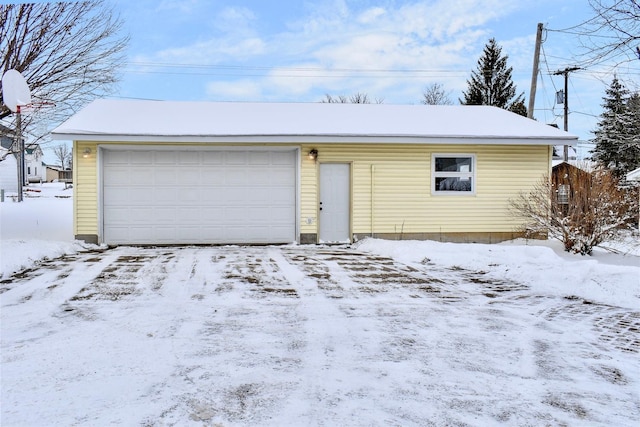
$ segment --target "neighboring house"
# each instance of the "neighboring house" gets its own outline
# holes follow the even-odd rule
[[[25,148],[25,167],[26,165],[25,178],[26,182],[30,183],[43,182],[46,178],[42,160],[43,156],[43,152],[38,144],[33,144]]]
[[[38,144],[25,145],[23,170],[24,184],[36,182],[42,182],[44,178],[44,170],[42,162],[43,152]],[[3,125],[0,125],[0,146],[5,149],[11,152],[13,156],[17,159],[16,148],[14,147],[15,139],[15,132],[11,129]],[[15,178],[17,182],[17,170]]]
[[[0,147],[0,189],[4,190],[7,193],[17,193],[18,189],[17,164],[17,159],[11,152],[3,147]]]
[[[8,127],[0,123],[0,146],[5,149],[10,150],[14,142],[15,136],[15,132]]]
[[[519,221],[509,213],[509,200],[522,191],[530,190],[543,175],[550,175],[553,145],[573,144],[578,138],[565,132],[509,112],[490,106],[449,106],[306,103],[229,103],[97,100],[52,131],[54,139],[73,140],[74,232],[77,239],[110,244],[181,244],[350,242],[369,236],[393,239],[429,239],[494,242],[516,237]]]
[[[45,169],[45,178],[46,182],[61,182],[72,183],[72,170],[64,169],[58,165],[52,165],[42,164]]]
[[[2,124],[0,124],[0,189],[4,189],[6,192],[17,193],[18,181],[18,173],[17,169],[18,161],[12,151],[12,146],[14,142],[14,134],[13,130]]]
[[[592,168],[592,163],[571,161],[570,162],[558,161],[553,161],[551,180],[556,196],[558,202],[562,204],[568,204],[576,191],[579,191],[581,186],[589,186],[591,183],[591,174],[588,169]]]

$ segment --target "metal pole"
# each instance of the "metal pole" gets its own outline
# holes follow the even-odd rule
[[[568,112],[569,114],[568,105],[568,76],[570,72],[576,71],[580,69],[579,67],[573,67],[569,68],[565,68],[564,70],[555,71],[554,75],[564,75],[564,130],[568,132]],[[568,145],[564,145],[564,162],[568,161]]]
[[[532,74],[530,94],[529,100],[528,113],[528,118],[534,119],[534,113],[535,99],[537,87],[537,77],[539,69],[539,59],[541,43],[542,40],[543,24],[538,22],[537,27],[536,42],[535,47],[533,67]]]
[[[18,153],[18,163],[17,167],[18,171],[18,202],[22,202],[23,200],[24,167],[24,143],[22,138],[21,123],[21,107],[22,106],[18,105],[16,111],[16,133]]]
[[[564,130],[568,132],[568,111],[569,113],[568,106],[568,73],[565,69],[564,78]],[[563,159],[566,163],[569,157],[568,152],[568,145],[564,145]]]

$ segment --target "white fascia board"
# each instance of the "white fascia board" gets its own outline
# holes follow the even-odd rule
[[[265,135],[221,135],[213,136],[191,135],[118,135],[96,134],[52,133],[52,139],[57,140],[73,140],[102,142],[177,143],[299,143],[329,144],[342,143],[369,144],[448,144],[461,145],[465,144],[478,145],[568,145],[572,146],[577,144],[577,137],[569,137],[565,139],[528,137],[479,137],[457,136],[432,136],[384,135]]]

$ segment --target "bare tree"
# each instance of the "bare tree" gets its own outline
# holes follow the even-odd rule
[[[62,170],[67,170],[70,168],[72,159],[72,153],[67,144],[62,143],[57,145],[53,147],[53,153],[55,157],[59,162]]]
[[[453,103],[450,98],[450,92],[445,92],[443,85],[439,83],[433,83],[425,89],[423,93],[423,98],[421,101],[422,104],[429,105],[452,105]]]
[[[372,103],[369,97],[366,93],[357,92],[349,97],[342,95],[337,96],[333,96],[329,94],[325,94],[325,98],[321,99],[321,103],[343,103],[366,104]],[[377,104],[382,104],[385,100],[377,97],[374,102]]]
[[[70,1],[0,5],[0,70],[2,74],[12,68],[24,74],[35,100],[50,103],[47,116],[53,123],[62,121],[94,98],[108,93],[118,79],[117,70],[124,60],[124,50],[128,43],[128,36],[121,34],[122,22],[106,4],[104,0]],[[12,114],[8,107],[0,103],[0,119]],[[32,128],[29,114],[23,117],[23,127],[28,130]]]
[[[594,247],[606,241],[616,241],[620,235],[620,229],[633,227],[638,214],[638,200],[637,189],[624,189],[619,187],[619,180],[609,171],[604,169],[596,170],[590,174],[574,167],[563,179],[561,184],[554,186],[548,176],[540,180],[529,193],[522,193],[510,202],[513,214],[524,221],[520,231],[529,236],[547,235],[563,242],[566,251],[590,256]]]
[[[324,103],[348,103],[348,99],[346,96],[342,95],[337,96],[333,96],[329,94],[325,94],[325,98],[324,98],[319,102]]]
[[[583,51],[581,57],[586,61],[586,65],[598,63],[610,59],[618,63],[640,60],[640,3],[636,0],[589,0],[589,4],[595,15],[590,19],[574,28],[565,31],[576,33],[581,40]]]

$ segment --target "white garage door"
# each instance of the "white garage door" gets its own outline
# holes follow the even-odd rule
[[[104,149],[102,153],[103,211],[104,242],[111,244],[267,243],[289,243],[296,240],[296,166],[297,152],[292,150],[171,150],[161,149],[139,150],[116,150]]]

